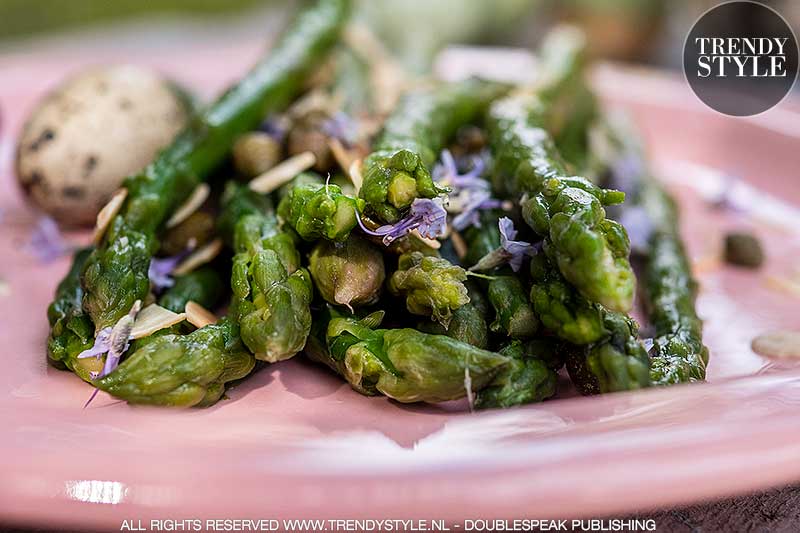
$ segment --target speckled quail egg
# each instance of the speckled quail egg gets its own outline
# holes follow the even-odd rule
[[[125,65],[94,68],[71,77],[44,98],[32,112],[23,129],[17,148],[16,171],[19,182],[28,197],[34,204],[64,225],[72,226],[93,224],[99,210],[119,187],[127,176],[140,170],[150,162],[159,150],[168,144],[187,122],[190,111],[189,98],[172,83],[155,72],[139,67]]]

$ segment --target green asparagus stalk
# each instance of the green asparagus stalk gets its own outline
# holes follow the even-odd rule
[[[385,123],[383,131],[374,144],[373,151],[364,161],[363,180],[359,195],[366,201],[368,214],[380,221],[391,223],[397,222],[416,198],[432,198],[446,191],[436,186],[430,174],[431,168],[445,144],[456,132],[459,127],[479,118],[491,102],[505,92],[506,88],[497,84],[474,80],[408,93]]]
[[[536,315],[546,329],[565,341],[578,345],[585,345],[597,342],[607,335],[603,322],[603,312],[601,306],[591,302],[576,291],[565,279],[545,254],[540,253],[531,260],[531,273],[532,285],[530,295],[530,300]]]
[[[539,323],[529,301],[528,294],[521,281],[509,271],[506,275],[498,275],[488,282],[488,298],[495,311],[496,317],[490,326],[492,331],[503,333],[513,339],[521,339],[531,337],[536,333]]]
[[[479,213],[480,225],[469,226],[462,234],[464,240],[467,245],[467,252],[463,259],[463,264],[470,267],[478,263],[481,259],[490,254],[501,246],[501,239],[498,227],[498,222],[501,215],[495,210],[484,210]]]
[[[577,110],[588,93],[583,72],[586,43],[579,31],[563,26],[547,36],[541,54],[541,75],[534,95],[522,95],[505,99],[492,105],[489,113],[488,128],[496,162],[494,184],[499,193],[522,198],[523,215],[526,221],[545,241],[552,250],[555,263],[566,279],[591,301],[598,302],[611,309],[626,312],[631,309],[635,285],[635,278],[628,262],[629,247],[624,228],[606,219],[603,207],[622,202],[624,193],[601,189],[582,177],[573,177],[568,173],[553,136],[563,142],[564,138],[586,136],[586,127],[593,116],[593,111],[585,112]]]
[[[478,348],[487,349],[489,344],[488,328],[486,318],[488,311],[488,302],[478,286],[474,283],[468,281],[465,285],[468,291],[469,302],[455,310],[449,323],[446,328],[437,322],[430,321],[419,323],[417,329],[427,333],[445,335]]]
[[[634,203],[622,205],[621,214],[628,210],[639,210],[644,213],[644,222],[641,216],[637,217],[640,226],[637,230],[643,257],[644,305],[648,319],[655,329],[655,337],[651,355],[651,379],[656,386],[704,380],[709,353],[702,340],[702,324],[695,307],[697,288],[680,234],[678,209],[671,197],[647,171],[642,146],[636,142],[638,135],[634,128],[624,120],[603,117],[599,122],[600,129],[607,137],[606,144],[613,148],[605,155],[604,162],[610,173],[612,181],[619,183],[632,197]]]
[[[278,214],[282,221],[296,231],[304,240],[311,241],[322,238],[338,242],[346,240],[357,223],[357,212],[364,210],[364,200],[343,194],[341,188],[334,184],[298,183],[288,191],[287,195],[280,201],[278,208]]]
[[[546,104],[547,110],[545,127],[552,136],[559,152],[571,168],[585,169],[588,156],[588,134],[591,123],[595,120],[598,112],[598,101],[588,85],[585,74],[587,44],[585,36],[579,29],[569,26],[559,26],[547,33],[539,53],[540,69],[543,73],[542,79],[538,80],[538,95]]]
[[[345,242],[335,244],[326,240],[319,241],[314,247],[309,257],[309,269],[316,288],[325,300],[332,305],[343,305],[349,307],[371,305],[378,300],[385,277],[385,272],[383,254],[376,246],[352,234]]]
[[[82,309],[83,290],[80,283],[80,274],[86,261],[91,253],[91,249],[87,248],[76,252],[72,265],[67,275],[58,286],[54,300],[50,305],[47,312],[50,329],[47,345],[48,362],[57,368],[70,370],[86,381],[91,381],[90,373],[102,371],[104,361],[94,358],[78,359],[77,355],[92,346],[94,338],[94,328],[90,319]]]
[[[635,278],[628,261],[629,246],[624,229],[619,225],[605,218],[603,206],[619,202],[625,197],[622,193],[600,189],[585,179],[568,177],[549,134],[531,118],[541,115],[539,101],[534,97],[516,97],[499,101],[492,106],[489,115],[489,131],[496,159],[496,175],[503,179],[512,193],[524,195],[522,204],[524,220],[540,235],[545,238],[545,245],[551,248],[556,264],[563,275],[582,295],[611,309],[625,312],[631,309],[635,287]]]
[[[607,339],[596,344],[582,349],[576,348],[567,361],[567,366],[573,382],[583,394],[589,394],[635,390],[650,386],[649,356],[637,338],[638,327],[632,319],[620,313],[604,312],[604,327],[611,333]]]
[[[464,283],[467,279],[467,274],[464,269],[440,257],[424,255],[420,252],[410,252],[400,256],[397,269],[390,278],[388,288],[391,293],[405,298],[408,311],[413,314],[427,316],[440,323],[447,329],[454,311],[469,302],[469,295]]]
[[[211,267],[202,267],[189,273],[175,277],[175,284],[164,292],[158,299],[158,305],[177,313],[183,313],[188,301],[193,301],[208,309],[213,308],[221,300],[224,290],[224,283],[219,273]]]
[[[540,402],[555,395],[558,379],[556,371],[548,367],[545,361],[538,357],[539,353],[535,351],[528,351],[528,345],[518,341],[514,341],[499,351],[499,354],[509,357],[510,363],[500,371],[487,387],[479,391],[476,396],[475,405],[476,409],[495,408],[504,408],[531,403]]]
[[[507,357],[483,350],[443,335],[431,335],[412,329],[375,329],[383,314],[379,312],[359,321],[353,318],[334,317],[327,325],[324,345],[320,342],[310,342],[311,348],[306,350],[311,358],[328,365],[345,378],[356,391],[369,395],[383,394],[400,402],[426,402],[433,403],[461,398],[479,390],[487,384],[509,361]]]
[[[690,267],[677,226],[678,214],[674,201],[650,178],[643,178],[642,203],[652,222],[655,230],[649,240],[647,256],[645,262],[645,299],[649,319],[655,328],[655,336],[652,353],[651,378],[654,384],[665,385],[704,380],[709,354],[702,341],[702,322],[698,316],[695,307],[697,285],[692,276]]]
[[[315,6],[304,11],[282,36],[274,49],[260,61],[243,80],[223,94],[217,102],[191,122],[190,126],[140,174],[130,177],[125,183],[128,195],[122,210],[113,220],[102,242],[87,261],[83,274],[83,305],[93,320],[96,332],[115,323],[131,308],[134,301],[144,299],[149,289],[148,268],[151,256],[157,248],[156,233],[174,209],[186,199],[199,182],[224,160],[237,136],[253,128],[269,112],[282,108],[302,90],[305,78],[324,58],[335,42],[345,21],[349,6],[349,0],[320,0]]]
[[[229,211],[237,216],[233,237],[234,255],[231,280],[233,295],[229,313],[239,326],[242,340],[258,359],[273,362],[290,358],[302,349],[311,326],[310,304],[312,296],[312,284],[309,273],[300,266],[300,258],[292,236],[280,230],[276,216],[267,203],[247,187],[230,184],[225,193],[222,220],[225,227],[236,217],[225,213]]]
[[[218,323],[199,329],[187,335],[164,334],[155,336],[133,351],[112,373],[92,382],[101,390],[130,403],[178,407],[205,406],[213,404],[222,397],[226,383],[245,377],[254,369],[255,360],[242,344],[237,334],[235,323],[227,318]]]

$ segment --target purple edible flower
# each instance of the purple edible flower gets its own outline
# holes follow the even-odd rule
[[[473,271],[485,271],[494,269],[506,263],[508,263],[515,273],[519,270],[526,255],[531,256],[536,255],[541,247],[541,242],[534,245],[526,242],[514,240],[517,234],[512,221],[507,217],[502,217],[498,222],[501,239],[501,246],[485,255],[474,265],[468,270]]]
[[[121,356],[126,352],[129,347],[130,336],[136,316],[141,308],[141,302],[137,300],[134,304],[129,313],[121,318],[113,327],[107,327],[101,330],[96,336],[94,345],[90,348],[80,353],[77,357],[78,359],[93,357],[99,359],[102,355],[107,354],[105,364],[103,370],[98,377],[103,377],[111,372],[118,366]]]
[[[518,232],[514,227],[513,222],[509,217],[502,217],[498,222],[501,239],[501,247],[507,255],[509,264],[514,272],[520,269],[524,256],[534,256],[537,252],[535,247],[528,242],[514,240]]]
[[[93,373],[89,376],[94,379],[108,375],[116,369],[123,355],[130,347],[131,334],[136,316],[141,308],[141,301],[137,300],[132,307],[128,314],[123,317],[112,327],[106,327],[99,331],[92,347],[78,354],[77,359],[92,357],[100,359],[105,353],[106,357],[103,370],[99,373]],[[97,393],[96,389],[84,406],[88,406]]]
[[[152,258],[148,270],[148,277],[156,292],[159,292],[174,285],[174,280],[171,274],[183,258],[185,254],[180,254],[166,258]]]
[[[618,190],[630,195],[634,194],[638,190],[641,178],[646,172],[643,160],[638,154],[630,153],[615,160],[611,166],[610,173],[610,181],[609,185]]]
[[[499,200],[492,198],[490,192],[484,189],[468,189],[460,193],[456,199],[460,205],[458,210],[461,211],[452,219],[452,225],[455,230],[461,231],[470,226],[481,226],[480,216],[479,211],[488,209],[501,208],[504,204]]]
[[[480,227],[480,220],[479,211],[488,209],[499,208],[504,204],[491,197],[490,185],[486,180],[481,178],[486,166],[483,157],[472,157],[473,166],[467,173],[460,174],[455,160],[449,150],[445,149],[441,155],[441,162],[434,167],[433,176],[435,180],[449,186],[451,190],[451,203],[449,211],[456,214],[452,222],[454,229],[460,231],[472,225]]]
[[[362,230],[369,235],[382,237],[384,245],[389,245],[395,240],[406,235],[416,228],[423,237],[433,239],[445,233],[447,213],[443,206],[443,201],[441,196],[433,199],[417,198],[412,204],[408,215],[396,223],[382,226],[372,231],[364,225],[357,211],[356,213],[357,221]]]
[[[164,258],[152,258],[148,270],[148,277],[156,292],[157,293],[174,285],[175,282],[172,276],[173,272],[182,261],[193,251],[196,246],[196,242],[190,242],[189,246],[182,252],[173,256]]]
[[[627,207],[623,205],[618,217],[618,221],[626,230],[630,241],[631,249],[638,253],[647,253],[648,245],[650,239],[654,231],[654,225],[650,217],[647,213],[644,207],[636,205]]]
[[[450,186],[456,191],[463,189],[489,189],[489,183],[481,177],[485,169],[485,161],[480,157],[472,157],[473,164],[472,169],[463,174],[459,174],[456,162],[450,151],[444,148],[441,155],[441,163],[437,163],[434,168],[432,175],[435,180]]]
[[[25,250],[32,254],[40,261],[44,263],[49,263],[62,256],[69,253],[73,250],[73,246],[66,241],[63,237],[56,222],[51,217],[43,216],[38,219],[35,228],[32,232],[28,241],[25,246]]]
[[[339,111],[332,116],[324,121],[321,127],[323,133],[342,142],[346,147],[352,146],[355,142],[357,138],[357,125],[350,116],[343,112]]]
[[[286,121],[278,116],[272,115],[268,117],[259,125],[258,130],[268,135],[281,144],[287,135]]]

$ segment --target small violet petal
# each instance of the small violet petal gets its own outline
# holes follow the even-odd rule
[[[412,204],[407,217],[393,224],[385,225],[373,230],[366,227],[357,212],[357,223],[364,232],[370,235],[382,237],[384,245],[389,245],[395,240],[404,236],[414,229],[418,229],[422,236],[433,239],[444,234],[446,230],[446,219],[447,213],[444,208],[442,198],[427,199],[418,197]]]
[[[110,350],[110,344],[112,329],[111,327],[107,327],[99,331],[95,339],[94,345],[90,348],[81,352],[77,357],[78,359],[93,357],[99,358]]]
[[[351,146],[355,143],[357,136],[357,126],[351,117],[342,111],[336,113],[331,117],[324,121],[321,126],[323,133],[342,142],[346,146]]]
[[[471,158],[472,164],[472,168],[464,174],[460,174],[455,160],[449,150],[445,149],[441,155],[441,163],[437,163],[434,167],[432,174],[433,178],[437,181],[444,182],[453,188],[455,192],[465,189],[489,189],[489,183],[480,177],[484,172],[486,165],[484,159],[476,156]]]
[[[163,258],[152,258],[148,270],[148,277],[156,292],[159,292],[174,285],[174,280],[171,274],[175,269],[191,252],[191,247],[186,250],[174,256]]]
[[[281,120],[280,117],[270,116],[259,125],[258,130],[267,134],[278,142],[283,142],[283,141],[287,134],[287,128],[284,121]]]
[[[623,207],[618,217],[618,221],[626,230],[630,240],[631,249],[638,253],[646,253],[648,248],[648,243],[654,231],[654,225],[650,217],[642,206],[635,205],[628,207]]]
[[[73,247],[64,239],[55,220],[49,217],[42,217],[37,220],[35,229],[33,230],[25,247],[26,250],[37,258],[41,262],[48,263],[62,256],[71,252]]]
[[[447,213],[443,205],[443,200],[440,198],[429,199],[419,198],[412,203],[411,210],[411,216],[419,219],[418,227],[420,234],[427,238],[433,239],[444,234],[446,230],[446,221]]]
[[[513,221],[507,217],[502,217],[498,223],[501,236],[501,248],[509,255],[508,262],[514,272],[518,271],[522,264],[525,255],[532,256],[536,254],[537,250],[534,246],[527,242],[514,240],[518,231],[514,228]]]

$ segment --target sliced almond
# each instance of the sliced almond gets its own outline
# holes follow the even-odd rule
[[[464,239],[458,231],[452,230],[450,237],[455,251],[458,258],[462,259],[467,255],[468,247]]]
[[[313,152],[306,151],[285,160],[268,171],[253,179],[249,185],[250,189],[261,194],[266,194],[273,191],[282,185],[290,181],[299,174],[313,167],[316,163],[316,158]]]
[[[800,297],[800,281],[794,281],[796,280],[775,276],[770,276],[766,278],[766,285],[771,288],[796,297]]]
[[[394,63],[382,63],[374,65],[369,80],[372,88],[373,102],[376,112],[380,115],[387,115],[393,111],[405,90],[407,83],[407,76],[403,69]]]
[[[354,187],[356,196],[358,194],[363,184],[362,167],[362,159],[357,159],[349,166],[348,171],[348,175]]]
[[[336,138],[330,138],[327,143],[339,167],[346,172],[348,173],[353,163],[357,158],[355,152],[344,147],[340,140]]]
[[[385,47],[379,38],[365,25],[354,23],[345,28],[343,38],[346,45],[363,58],[371,67],[369,83],[373,90],[371,92],[374,106],[378,115],[385,115],[392,111],[408,83],[410,77],[403,67],[399,65]]]
[[[158,331],[172,326],[181,322],[186,319],[186,313],[175,313],[156,304],[151,304],[140,311],[137,316],[130,334],[130,339],[136,339],[146,337]]]
[[[176,226],[185,220],[200,208],[206,201],[210,194],[210,186],[206,183],[200,183],[194,190],[186,201],[175,211],[166,224],[166,228],[171,228]]]
[[[93,242],[96,246],[100,243],[113,218],[120,212],[128,193],[127,188],[122,188],[117,191],[103,208],[98,212],[96,223],[93,234]]]
[[[420,240],[422,242],[429,247],[433,249],[437,249],[437,250],[441,248],[441,242],[437,240],[427,238],[421,235],[417,229],[413,229],[410,233]]]
[[[719,255],[715,254],[707,254],[692,261],[692,270],[694,274],[701,275],[719,270],[723,265]]]
[[[186,320],[195,327],[199,329],[208,325],[214,324],[218,321],[218,317],[213,313],[194,301],[188,301],[185,307]]]
[[[223,241],[217,238],[194,251],[175,268],[173,272],[174,275],[184,275],[213,260],[221,251],[223,247]]]
[[[373,65],[395,61],[394,59],[384,44],[367,25],[360,23],[349,23],[343,33],[343,42],[365,61]]]
[[[754,339],[751,344],[753,351],[762,356],[774,359],[793,359],[800,360],[800,331],[781,330],[778,330],[760,335]]]

